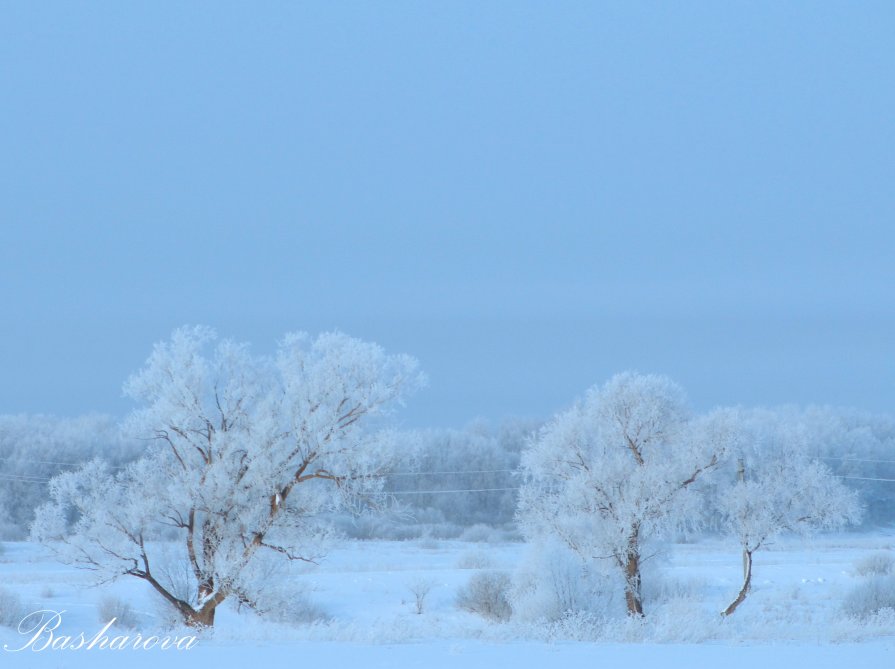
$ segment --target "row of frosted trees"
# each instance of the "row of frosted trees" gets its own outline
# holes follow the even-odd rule
[[[623,582],[628,614],[643,615],[642,566],[645,545],[678,532],[700,527],[711,510],[743,549],[744,577],[741,591],[723,613],[730,616],[745,598],[751,586],[752,555],[782,532],[837,528],[860,520],[860,506],[856,493],[845,487],[826,465],[810,455],[810,431],[774,412],[724,409],[696,417],[688,411],[682,389],[665,377],[627,373],[615,376],[603,386],[591,389],[583,400],[548,422],[521,458],[526,481],[521,491],[518,516],[527,539],[535,543],[557,538],[585,562],[609,562]]]
[[[725,410],[698,417],[689,412],[681,389],[664,377],[623,374],[612,379],[523,440],[520,429],[496,437],[478,429],[478,441],[453,433],[417,433],[413,439],[387,428],[387,417],[424,381],[415,361],[338,333],[285,336],[274,355],[256,355],[244,344],[218,338],[209,328],[178,329],[169,341],[157,344],[143,368],[127,381],[125,391],[139,404],[122,429],[147,446],[127,466],[97,459],[52,478],[48,502],[37,509],[30,536],[56,549],[61,560],[94,570],[102,580],[127,576],[143,580],[193,625],[213,625],[217,607],[230,599],[253,606],[273,560],[312,562],[323,553],[337,512],[387,508],[386,499],[402,499],[412,509],[475,500],[469,492],[459,496],[429,494],[450,475],[466,475],[467,491],[511,494],[481,498],[465,511],[469,520],[486,520],[479,506],[492,504],[500,514],[513,507],[527,541],[559,541],[587,562],[609,565],[623,584],[629,613],[643,614],[641,563],[645,544],[709,522],[720,522],[737,538],[750,565],[752,553],[781,531],[837,526],[858,519],[858,499],[815,456],[812,429],[785,412]],[[731,614],[749,591],[750,570],[746,569],[742,591],[727,611]],[[473,477],[504,474],[506,486]],[[502,456],[490,462],[484,456],[497,444]]]

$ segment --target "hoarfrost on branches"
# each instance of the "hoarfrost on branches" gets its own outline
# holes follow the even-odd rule
[[[665,377],[624,373],[589,391],[584,400],[556,416],[541,432],[521,458],[526,481],[520,493],[519,521],[528,539],[537,542],[551,536],[559,539],[587,560],[608,560],[623,577],[628,613],[642,616],[641,572],[644,544],[651,539],[693,522],[698,516],[698,500],[692,484],[719,464],[725,435],[710,421],[692,419],[681,388]]]
[[[742,587],[736,598],[724,611],[723,615],[731,615],[745,599],[751,587],[753,554],[783,532],[806,533],[817,530],[827,530],[858,522],[861,514],[857,493],[846,488],[824,463],[809,456],[817,434],[812,423],[794,420],[794,415],[760,410],[736,412],[737,446],[730,452],[738,467],[737,481],[718,500],[722,518],[728,532],[738,540],[743,552],[744,578]]]
[[[318,521],[319,515],[378,489],[382,473],[397,456],[397,442],[377,422],[423,381],[413,358],[386,354],[380,347],[334,332],[313,339],[303,334],[286,335],[273,357],[253,355],[246,344],[220,339],[209,328],[195,327],[176,330],[169,341],[157,344],[143,369],[129,379],[124,391],[142,405],[127,421],[127,431],[152,441],[146,456],[117,472],[97,461],[53,479],[50,502],[38,509],[31,536],[55,546],[65,560],[96,571],[106,580],[128,574],[145,580],[192,625],[213,625],[216,606],[231,596],[250,604],[257,588],[252,583],[265,552],[298,561],[314,561],[330,528]],[[159,541],[173,538],[177,540],[194,586],[192,597],[173,591],[160,577],[164,564]]]

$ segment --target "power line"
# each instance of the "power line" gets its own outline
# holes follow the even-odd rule
[[[846,476],[837,476],[838,478],[854,480],[876,481],[881,482],[895,482],[895,479],[889,478],[878,478],[868,477]]]
[[[14,461],[27,464],[48,464],[53,465],[78,467],[87,464],[91,460],[85,460],[81,462],[62,462],[56,461],[36,460],[27,458],[13,457],[0,457],[0,460],[5,461]],[[127,467],[121,466],[109,466],[110,469],[124,469]]]
[[[16,472],[6,473],[8,472],[0,472],[0,476],[5,477],[13,477],[36,478],[40,478],[45,480],[49,480],[50,478],[49,476],[33,475]]]
[[[504,491],[515,491],[520,489],[517,487],[506,487],[502,488],[472,489],[437,490],[400,491],[390,492],[386,491],[382,491],[366,494],[392,495],[434,494],[457,493],[491,492]]]
[[[454,475],[488,474],[497,473],[514,473],[518,471],[517,469],[492,469],[488,470],[465,470],[443,471],[418,471],[386,472],[379,475],[380,477],[401,476]],[[26,459],[28,458],[0,457],[0,460],[6,461],[10,461],[14,460],[26,464],[46,464],[77,467],[88,463],[89,459],[79,463]],[[117,469],[121,470],[127,468],[123,466],[109,466],[108,469]]]
[[[515,469],[494,469],[492,470],[468,470],[446,471],[393,472],[386,472],[381,475],[382,477],[395,476],[439,475],[453,475],[476,474],[505,473],[512,473],[518,471]]]
[[[401,476],[424,475],[452,475],[475,474],[500,473],[515,473],[517,469],[507,469],[469,470],[420,471],[409,471],[385,472],[380,476]],[[10,457],[0,457],[0,461],[17,461],[26,463],[49,464],[63,466],[82,466],[91,460],[72,462],[50,461],[8,456]],[[121,466],[109,467],[115,469],[123,469],[126,467]]]
[[[873,463],[886,464],[895,464],[895,460],[877,459],[869,459],[845,457],[820,457],[821,460],[827,460],[849,462]]]
[[[0,474],[0,480],[22,482],[43,483],[47,483],[51,480],[48,478],[35,477],[27,476],[20,476]]]

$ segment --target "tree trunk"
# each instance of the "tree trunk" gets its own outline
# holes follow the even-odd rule
[[[643,609],[641,591],[640,557],[637,551],[627,553],[625,567],[625,575],[626,583],[625,596],[628,614],[634,616],[643,616]]]
[[[634,616],[643,616],[643,610],[641,590],[641,583],[639,537],[640,523],[634,523],[628,539],[624,567],[625,580],[626,584],[625,595],[628,614]]]
[[[214,626],[216,606],[202,607],[201,609],[192,611],[186,616],[184,621],[187,626],[197,628],[206,628]]]
[[[228,596],[227,590],[215,590],[214,585],[214,579],[210,577],[199,584],[198,589],[199,600],[203,604],[197,609],[192,609],[184,615],[185,622],[188,626],[195,627],[214,627],[215,613],[217,606],[225,600]]]
[[[728,616],[734,613],[737,608],[745,599],[750,589],[751,585],[752,559],[752,552],[744,549],[743,555],[744,563],[744,581],[741,589],[736,599],[722,612],[722,616]]]

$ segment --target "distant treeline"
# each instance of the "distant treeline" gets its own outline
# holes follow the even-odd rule
[[[404,538],[423,535],[456,536],[484,526],[512,528],[520,482],[517,472],[521,450],[541,425],[535,420],[513,419],[494,425],[479,421],[460,429],[435,429],[407,431],[396,436],[406,444],[407,459],[386,476],[381,497],[358,505],[355,516],[342,516],[338,526],[349,535],[364,538]],[[35,510],[47,497],[50,478],[95,458],[102,458],[114,466],[123,466],[139,456],[147,444],[123,433],[116,420],[103,414],[64,418],[41,415],[0,415],[0,539],[24,539]],[[895,420],[888,416],[830,407],[784,407],[766,411],[799,426],[812,446],[813,453],[852,489],[858,490],[866,508],[863,527],[895,525]],[[724,476],[714,478],[709,485],[724,486]],[[385,507],[387,513],[370,513],[372,507]]]
[[[95,458],[102,458],[113,466],[121,466],[137,458],[144,448],[143,442],[123,436],[115,419],[106,415],[91,414],[74,418],[61,418],[44,415],[0,415],[0,539],[21,539],[26,536],[36,508],[47,500],[49,480],[57,474],[74,469]]]

